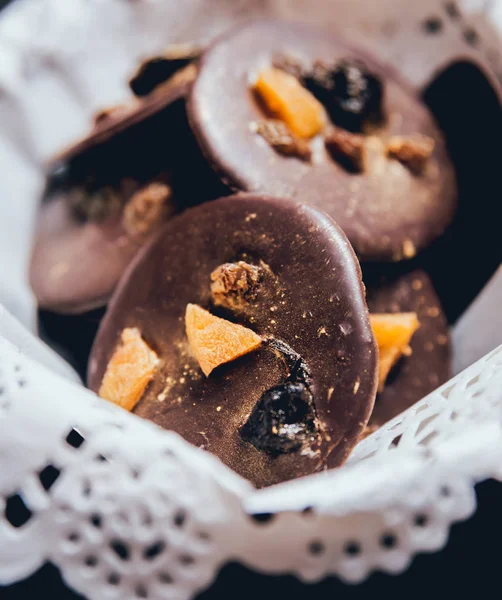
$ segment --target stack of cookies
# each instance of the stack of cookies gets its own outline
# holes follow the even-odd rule
[[[262,20],[231,31],[204,51],[194,47],[176,46],[142,64],[129,83],[134,96],[129,104],[105,110],[96,116],[92,134],[55,158],[41,208],[30,278],[41,309],[76,316],[107,306],[89,356],[88,383],[100,396],[179,434],[190,442],[213,453],[239,473],[261,487],[341,465],[361,437],[382,425],[447,380],[451,371],[447,322],[430,278],[420,266],[420,253],[438,239],[450,225],[457,207],[456,175],[442,134],[426,106],[394,70],[330,33],[298,24]]]

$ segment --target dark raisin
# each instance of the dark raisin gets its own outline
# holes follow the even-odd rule
[[[357,132],[362,131],[364,124],[369,121],[379,121],[382,117],[382,109],[383,87],[381,81],[374,75],[370,73],[362,62],[354,60],[345,60],[333,67],[317,61],[311,71],[303,80],[304,85],[314,94],[325,107],[335,124],[350,131]]]
[[[299,450],[306,442],[310,446],[313,438],[317,439],[317,426],[312,395],[304,383],[294,383],[289,381],[278,385],[264,392],[240,432],[242,439],[252,444],[259,450],[274,456]]]
[[[305,384],[308,388],[311,378],[310,370],[301,356],[296,352],[285,342],[274,338],[268,340],[269,347],[281,355],[289,371],[286,381],[288,382]]]

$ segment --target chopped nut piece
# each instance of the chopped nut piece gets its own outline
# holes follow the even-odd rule
[[[409,355],[411,351],[409,343],[414,333],[420,325],[416,313],[411,312],[409,313],[383,314],[373,314],[370,316],[372,328],[378,345],[379,353],[379,381],[378,392],[383,391],[386,379],[390,371],[402,354]]]
[[[313,137],[322,129],[325,123],[325,112],[319,101],[306,89],[300,83],[297,78],[280,69],[268,68],[260,73],[254,85],[254,90],[261,98],[269,112],[277,118],[285,122],[288,127],[294,134],[307,138]]]
[[[239,261],[236,263],[226,263],[216,268],[211,274],[211,292],[214,304],[226,307],[232,310],[238,309],[255,297],[258,285],[262,276],[262,268],[247,263],[243,261]]]
[[[250,329],[215,316],[198,305],[188,304],[186,309],[185,320],[186,331],[190,347],[206,377],[219,365],[232,361],[258,348],[262,344],[262,339]]]
[[[109,361],[99,392],[99,396],[122,407],[127,410],[131,411],[140,399],[152,377],[159,361],[157,355],[142,339],[140,332],[137,328],[127,328],[122,331],[120,343]]]
[[[109,186],[105,186],[95,189],[86,189],[82,187],[76,187],[70,190],[68,197],[71,210],[75,217],[84,221],[101,222],[109,218],[119,215],[122,209],[123,203],[120,193],[115,189]]]
[[[364,163],[364,137],[359,134],[355,134],[345,130],[337,128],[333,128],[328,134],[325,139],[325,144],[332,157],[340,163],[345,168],[353,172],[362,172]]]
[[[391,137],[387,143],[387,155],[391,158],[398,160],[416,174],[420,174],[423,170],[427,161],[433,152],[435,145],[435,141],[431,138],[424,135],[419,134],[409,137],[397,136]]]
[[[172,191],[170,187],[164,183],[154,182],[136,192],[130,199],[125,207],[123,215],[123,225],[126,231],[131,235],[148,233],[162,218],[168,217],[169,209],[168,202],[172,195]]]
[[[292,133],[284,122],[276,119],[269,119],[258,122],[256,128],[256,132],[264,138],[270,146],[279,153],[288,156],[296,157],[309,162],[312,153],[309,145],[307,141],[292,134]]]
[[[166,49],[162,54],[148,59],[141,63],[141,64],[129,81],[129,86],[134,94],[140,98],[149,94],[158,86],[170,78],[176,72],[198,58],[201,53],[201,48],[187,44],[176,44]]]

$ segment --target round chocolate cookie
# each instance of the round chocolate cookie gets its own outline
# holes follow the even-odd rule
[[[413,335],[410,343],[411,353],[401,357],[386,379],[383,391],[378,392],[369,426],[379,427],[408,408],[447,381],[451,375],[450,343],[447,322],[439,300],[429,278],[425,272],[418,269],[406,274],[387,276],[370,273],[365,270],[364,279],[367,290],[367,300],[370,313],[403,313],[416,312],[420,325]]]
[[[90,135],[64,152],[54,161],[39,214],[30,270],[31,284],[41,308],[63,313],[79,313],[99,307],[106,303],[124,269],[137,251],[157,228],[188,202],[181,192],[186,161],[181,160],[189,151],[192,136],[186,119],[185,96],[197,70],[191,64],[145,98],[100,114]]]
[[[114,294],[96,337],[90,358],[88,386],[105,397],[103,390],[120,389],[110,367],[122,342],[140,349],[146,366],[157,365],[151,380],[133,412],[177,433],[195,445],[206,449],[258,486],[268,485],[342,464],[358,440],[370,416],[376,392],[377,376],[377,352],[366,306],[359,265],[347,239],[334,222],[315,209],[283,199],[243,194],[207,203],[187,211],[170,221],[150,244],[137,255]],[[234,338],[225,335],[227,329],[251,343],[253,350],[245,354],[234,351]],[[220,365],[209,364],[213,356],[228,356],[231,350],[237,358]],[[133,365],[137,363],[125,352],[118,362],[125,358]],[[204,319],[215,326],[202,332]],[[116,401],[125,407],[127,401],[119,397]],[[151,351],[159,357],[156,364]]]
[[[442,135],[426,107],[389,67],[340,40],[331,33],[296,23],[265,21],[244,26],[221,39],[203,55],[198,76],[189,97],[189,119],[202,150],[213,168],[232,189],[259,192],[298,199],[324,211],[335,220],[344,231],[361,259],[395,261],[410,257],[441,235],[453,218],[457,202],[455,172],[446,151]],[[293,75],[320,101],[325,112],[325,126],[311,139],[294,140],[280,122],[270,120],[257,86],[263,72],[272,66]],[[312,133],[315,129],[304,128],[308,115],[294,103],[300,94],[291,95],[291,82],[277,81],[277,74],[267,73],[266,91],[271,97],[270,104],[291,123],[297,117],[302,130]],[[302,106],[309,102],[301,97]],[[281,83],[284,89],[273,88]]]

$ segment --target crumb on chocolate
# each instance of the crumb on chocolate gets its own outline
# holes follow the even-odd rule
[[[408,137],[400,136],[392,136],[387,143],[387,155],[391,158],[397,160],[403,164],[413,173],[417,175],[424,171],[425,166],[433,151],[435,146],[435,141],[431,138],[421,134]]]
[[[166,184],[158,182],[153,182],[136,192],[129,200],[124,209],[122,222],[125,230],[131,235],[143,234],[147,233],[164,218],[169,214],[169,207],[168,203],[172,196],[172,189]]]
[[[305,161],[310,161],[312,153],[309,143],[305,140],[298,137],[293,134],[284,122],[277,119],[268,119],[260,121],[256,124],[256,133],[262,136],[267,143],[278,153],[286,156],[295,157]]]
[[[211,282],[210,286],[213,301],[215,305],[222,306],[231,310],[236,310],[240,309],[255,298],[259,284],[263,276],[263,268],[249,264],[243,261],[239,261],[235,263],[225,263],[217,267],[210,275]]]
[[[331,156],[347,170],[351,172],[357,173],[362,171],[364,167],[364,137],[359,134],[355,134],[339,128],[332,128],[325,138],[325,145]]]
[[[416,248],[413,242],[409,239],[405,239],[402,245],[402,253],[403,257],[408,259],[413,258],[416,254]]]

